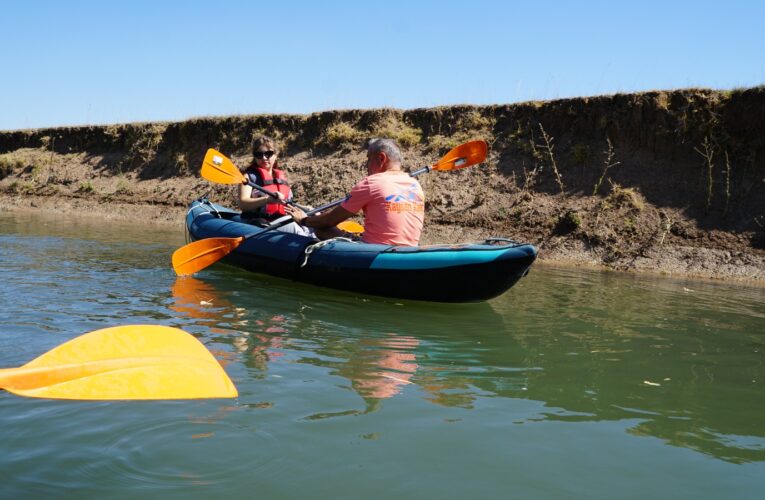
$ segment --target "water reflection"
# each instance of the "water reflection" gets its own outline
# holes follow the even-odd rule
[[[170,287],[171,299],[168,305],[169,309],[182,316],[193,320],[196,325],[208,327],[212,333],[224,335],[238,333],[237,327],[246,326],[248,321],[246,309],[236,306],[227,297],[225,293],[218,290],[212,284],[193,277],[177,277]]]
[[[638,419],[638,423],[627,432],[636,435],[657,437],[672,445],[685,447],[735,463],[765,460],[765,392],[762,385],[765,364],[762,333],[765,329],[764,291],[760,288],[742,289],[724,284],[560,271],[525,299],[514,315],[530,326],[514,332],[519,344],[535,358],[542,370],[530,374],[528,397],[543,401],[552,408],[543,417],[548,420],[587,421]],[[558,407],[571,413],[559,413]],[[555,311],[554,317],[544,311]]]
[[[206,320],[199,323],[211,326],[217,324],[222,313],[235,309],[231,303],[223,299],[213,286],[201,280],[191,277],[179,277],[172,284],[170,289],[173,301],[169,306],[171,310],[197,320]]]
[[[304,357],[301,362],[308,363],[327,368],[330,374],[340,376],[349,380],[351,389],[363,399],[365,406],[364,410],[354,410],[341,412],[334,414],[316,414],[307,418],[316,419],[353,413],[368,413],[379,409],[381,400],[393,397],[401,393],[402,388],[412,383],[412,379],[418,368],[416,351],[419,341],[413,337],[389,333],[381,337],[360,338],[355,340],[344,338],[336,342],[325,343],[315,350],[318,357]]]
[[[310,413],[311,420],[367,413],[379,410],[386,400],[407,394],[444,407],[471,409],[487,397],[543,401],[545,410],[525,420],[529,423],[540,421],[595,422],[606,420],[638,422],[628,431],[632,435],[657,437],[672,445],[688,448],[731,462],[765,461],[765,396],[763,389],[762,291],[752,290],[751,300],[726,301],[718,285],[705,286],[661,280],[635,279],[577,272],[545,273],[523,286],[522,292],[483,304],[459,305],[404,303],[323,292],[301,286],[299,294],[285,281],[245,280],[233,274],[211,281],[194,280],[173,288],[175,311],[228,336],[226,341],[236,347],[237,359],[261,379],[273,363],[295,363],[322,369],[327,376],[342,377],[364,404],[337,411]]]
[[[348,303],[329,303],[330,307],[322,308],[301,304],[292,311],[279,313],[280,309],[273,306],[289,304],[292,299],[281,294],[282,290],[269,287],[270,300],[265,303],[255,303],[252,299],[262,292],[256,287],[245,294],[238,294],[229,284],[208,282],[197,278],[178,278],[171,287],[172,300],[169,305],[171,310],[207,327],[211,333],[228,334],[244,365],[266,373],[269,364],[283,356],[286,350],[299,354],[297,362],[325,368],[329,374],[343,377],[349,381],[349,386],[365,401],[364,413],[379,408],[378,401],[399,395],[404,387],[411,384],[418,367],[417,359],[420,340],[407,332],[430,336],[431,324],[423,323],[423,313],[387,303],[363,303],[365,312],[348,314]],[[454,399],[446,395],[452,377],[439,375],[432,366],[424,376],[434,401],[445,404]],[[458,322],[442,326],[436,336],[451,335],[455,329],[459,331],[471,325]],[[337,320],[343,317],[353,317],[353,325],[338,328]],[[500,317],[485,305],[481,308],[494,322]],[[395,317],[388,317],[386,311],[391,307],[397,308]],[[498,322],[492,330],[500,331]],[[424,357],[435,356],[435,351]]]
[[[401,336],[391,333],[387,338],[362,340],[354,347],[359,351],[336,373],[351,380],[353,388],[366,400],[371,399],[383,399],[392,397],[400,393],[401,387],[412,383],[411,379],[418,367],[414,350],[420,344],[416,339],[410,336]]]

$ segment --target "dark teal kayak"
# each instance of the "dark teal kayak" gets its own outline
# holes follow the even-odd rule
[[[338,239],[319,242],[309,237],[261,228],[244,222],[238,212],[205,200],[198,200],[191,204],[186,219],[187,229],[192,240],[211,238],[247,236],[246,240],[223,259],[227,263],[251,271],[332,288],[388,297],[439,302],[472,302],[490,299],[505,292],[527,273],[537,254],[535,246],[501,238],[491,238],[481,243],[449,245],[433,245],[413,247],[372,244]]]

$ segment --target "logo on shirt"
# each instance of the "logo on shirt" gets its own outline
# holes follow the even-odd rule
[[[417,183],[413,183],[407,187],[400,190],[396,193],[385,197],[385,208],[386,212],[407,212],[424,213],[424,201],[419,191]]]

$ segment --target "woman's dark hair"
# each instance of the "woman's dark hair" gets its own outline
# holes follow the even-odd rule
[[[253,141],[252,152],[255,153],[262,146],[266,146],[277,153],[279,152],[278,144],[275,139],[265,135],[257,136]]]

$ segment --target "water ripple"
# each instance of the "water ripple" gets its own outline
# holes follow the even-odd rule
[[[272,437],[265,432],[213,418],[195,418],[182,420],[159,420],[137,423],[123,428],[112,444],[108,445],[100,460],[107,460],[109,473],[115,482],[127,485],[145,484],[155,487],[172,486],[183,484],[210,485],[229,480],[233,477],[249,474],[266,474],[277,466],[280,458]],[[252,454],[229,453],[225,450],[242,449],[260,450]],[[93,474],[100,475],[102,471],[94,469]],[[261,452],[267,449],[269,453]]]

